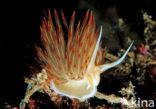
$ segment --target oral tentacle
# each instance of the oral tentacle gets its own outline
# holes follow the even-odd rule
[[[98,49],[99,49],[99,46],[102,35],[102,27],[101,25],[100,33],[96,44],[95,49],[91,58],[89,65],[87,69],[87,71],[92,68],[92,67],[95,63],[95,61]]]
[[[133,44],[134,41],[133,41],[128,48],[122,57],[116,61],[112,63],[108,64],[106,64],[98,66],[101,71],[101,73],[115,66],[116,66],[122,62],[128,53]]]

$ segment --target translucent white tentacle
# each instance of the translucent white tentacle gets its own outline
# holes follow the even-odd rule
[[[97,53],[99,46],[102,35],[102,27],[101,25],[100,33],[96,44],[95,49],[91,58],[89,65],[87,69],[87,71],[92,68],[92,67],[95,63],[95,61]]]
[[[101,73],[117,65],[121,63],[128,53],[133,44],[134,41],[133,41],[127,50],[121,58],[114,62],[109,64],[106,64],[98,66],[101,71]]]

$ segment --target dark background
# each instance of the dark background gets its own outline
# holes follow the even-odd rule
[[[56,3],[56,1],[46,2],[43,4],[47,4],[49,8],[35,8],[34,5],[32,7],[28,6],[22,7],[13,6],[12,8],[3,9],[1,15],[2,21],[1,19],[1,24],[0,47],[0,84],[0,108],[3,108],[5,102],[13,106],[17,106],[21,100],[24,96],[26,88],[26,84],[24,82],[24,76],[28,76],[30,72],[28,66],[32,66],[36,63],[34,59],[36,56],[36,51],[33,44],[40,44],[40,27],[42,19],[44,15],[43,11],[49,9],[53,12],[54,7],[60,16],[60,10],[63,10],[68,22],[74,10],[76,11],[76,18],[81,19],[84,17],[87,9],[90,5],[85,8],[81,6],[83,4],[83,0],[78,0],[67,3],[67,1],[61,2]],[[141,15],[141,10],[145,11],[149,14],[153,16],[153,19],[156,19],[154,4],[151,0],[145,0],[135,1],[127,0],[129,1],[109,0],[85,0],[89,3],[94,7],[89,8],[94,10],[94,8],[100,10],[104,10],[114,5],[118,10],[118,15],[126,19],[130,23],[131,23],[134,30],[139,33],[143,32],[143,26],[142,28],[143,23]]]

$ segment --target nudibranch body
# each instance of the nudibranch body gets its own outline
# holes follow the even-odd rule
[[[75,30],[74,29],[75,11],[73,14],[71,18],[70,24],[68,25],[63,13],[62,11],[62,19],[64,26],[68,33],[67,43],[66,43],[64,34],[63,30],[64,30],[61,25],[56,10],[54,10],[55,23],[55,27],[54,25],[51,17],[50,10],[46,21],[44,18],[41,29],[41,40],[44,46],[44,50],[38,47],[36,47],[42,68],[44,69],[47,75],[47,79],[46,80],[49,84],[52,90],[53,90],[57,93],[63,96],[66,96],[72,98],[76,98],[82,101],[94,96],[97,91],[97,87],[100,81],[100,74],[106,70],[115,66],[122,62],[122,61],[125,57],[130,49],[132,45],[132,43],[130,46],[122,57],[118,60],[112,63],[108,64],[104,64],[104,54],[100,44],[100,40],[102,36],[102,25],[99,33],[97,29],[96,28],[95,19],[91,12],[87,11],[86,15],[80,27],[80,23],[79,21]]]

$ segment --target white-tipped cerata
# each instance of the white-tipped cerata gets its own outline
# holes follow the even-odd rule
[[[128,53],[133,44],[134,41],[133,41],[127,50],[121,58],[114,62],[109,64],[106,64],[98,66],[101,71],[102,72],[103,72],[121,63]]]
[[[89,65],[87,69],[87,72],[95,63],[95,61],[98,49],[99,49],[99,46],[102,35],[102,27],[101,25],[100,32],[100,33],[96,44],[95,49],[91,58]]]

